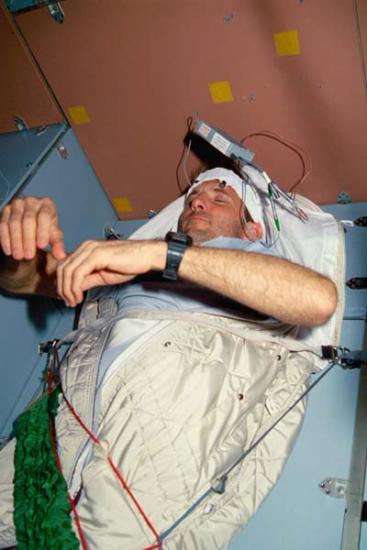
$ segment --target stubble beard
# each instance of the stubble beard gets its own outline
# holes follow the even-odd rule
[[[199,245],[204,242],[212,240],[221,236],[231,238],[239,238],[243,239],[243,232],[241,223],[239,222],[230,227],[222,228],[218,228],[216,232],[215,229],[211,227],[201,229],[199,228],[190,228],[184,232],[181,221],[179,219],[178,230],[187,234],[191,237],[194,245]]]
[[[199,245],[204,242],[213,239],[218,235],[214,235],[212,230],[208,227],[201,229],[198,227],[192,227],[184,231],[182,220],[180,217],[178,224],[178,231],[189,235],[192,239],[194,245]]]

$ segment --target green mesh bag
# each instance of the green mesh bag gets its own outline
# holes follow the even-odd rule
[[[17,419],[16,434],[15,466],[14,489],[14,519],[18,550],[78,550],[80,545],[71,525],[70,505],[68,500],[66,483],[57,466],[51,445],[50,426],[50,419],[54,422],[58,407],[58,399],[61,389],[57,388],[49,395],[45,395]]]

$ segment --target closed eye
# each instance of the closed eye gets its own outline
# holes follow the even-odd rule
[[[217,192],[214,197],[214,202],[219,203],[229,203],[230,201],[230,200],[226,193],[221,192]]]

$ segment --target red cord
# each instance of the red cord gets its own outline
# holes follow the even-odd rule
[[[88,548],[85,536],[81,526],[79,515],[77,511],[76,506],[74,500],[68,492],[68,497],[69,503],[73,513],[78,532],[78,533],[83,550],[88,550]]]
[[[129,487],[109,455],[107,459],[113,471],[124,489],[128,494],[134,503],[137,509],[143,518],[145,522],[154,535],[158,543],[143,550],[151,550],[162,547],[162,542],[159,535],[156,530]],[[100,445],[100,441],[85,424],[76,412],[64,393],[62,394],[67,406],[74,417],[83,429],[89,436],[95,445]],[[81,528],[80,521],[75,505],[76,504],[68,492],[68,497],[75,519],[79,535],[81,539],[83,550],[87,549],[84,535]],[[52,446],[57,466],[62,474],[61,464],[56,451],[54,427],[51,419],[50,429],[52,434]],[[52,375],[50,367],[48,370],[48,388],[50,388],[52,383]],[[58,354],[55,352],[57,363],[58,361]]]
[[[79,516],[75,506],[75,503],[68,490],[67,492],[67,496],[71,510],[72,510],[77,528],[80,540],[83,550],[88,550],[88,548],[84,534],[82,530]],[[63,476],[62,468],[59,457],[56,450],[55,441],[55,432],[53,420],[51,417],[49,421],[51,440],[51,446],[57,467],[61,475]]]
[[[110,456],[108,456],[108,461],[112,469],[124,488],[127,492],[133,501],[138,510],[144,519],[146,523],[150,529],[153,533],[157,540],[157,545],[148,548],[157,548],[161,547],[162,543],[159,535],[139,504],[135,497],[126,483],[121,474],[113,462]]]
[[[87,542],[86,541],[85,536],[81,527],[80,519],[76,508],[74,500],[67,490],[67,496],[71,510],[72,510],[77,528],[78,533],[83,550],[88,550]],[[62,466],[57,452],[56,445],[56,438],[54,422],[52,417],[49,417],[49,426],[51,447],[57,467],[61,475],[63,476]],[[52,360],[50,357],[47,373],[47,386],[48,396],[52,392],[53,386],[53,381],[51,365],[52,365]],[[56,350],[54,351],[57,363],[58,363],[58,354]]]
[[[95,444],[99,445],[100,443],[99,439],[93,434],[78,415],[73,407],[66,397],[63,391],[62,393],[63,397],[70,411],[73,415],[74,417],[83,429],[89,436]]]
[[[247,140],[252,137],[260,136],[267,137],[276,141],[284,145],[290,149],[297,154],[301,161],[302,165],[302,174],[301,178],[292,185],[288,191],[288,193],[293,193],[296,187],[300,185],[312,171],[312,166],[311,159],[303,149],[298,145],[290,142],[281,136],[266,130],[254,132],[245,136],[241,141],[242,144]],[[307,159],[309,166],[306,170],[306,165],[305,158]]]

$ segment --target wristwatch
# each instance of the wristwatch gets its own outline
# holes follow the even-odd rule
[[[176,232],[167,232],[165,239],[168,244],[166,263],[165,269],[162,274],[163,278],[174,280],[178,280],[178,270],[187,246],[192,246],[192,240],[190,236],[184,233]]]

